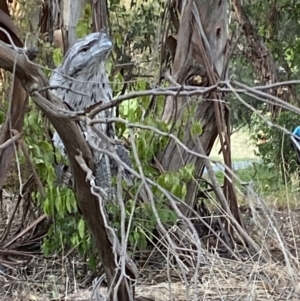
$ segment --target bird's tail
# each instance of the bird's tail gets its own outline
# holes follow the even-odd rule
[[[126,164],[126,165],[132,169],[133,168],[131,159],[129,151],[122,145],[116,145],[115,148],[117,154],[121,161]],[[128,170],[124,169],[123,176],[123,177],[129,187],[133,185],[133,176]],[[112,174],[116,175],[117,173],[118,168],[118,164],[115,160],[111,159],[111,164]]]
[[[73,185],[73,178],[71,168],[64,164],[59,164],[55,167],[56,179],[55,184],[61,186],[59,185],[64,185],[72,187]]]

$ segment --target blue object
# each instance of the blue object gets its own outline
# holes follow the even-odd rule
[[[295,128],[292,134],[293,134],[294,138],[297,141],[293,142],[292,140],[292,144],[296,151],[299,152],[300,150],[300,126],[299,126]],[[300,163],[300,157],[299,159],[299,165]],[[300,156],[300,153],[299,154]]]
[[[293,132],[293,135],[298,136],[296,137],[300,138],[300,126],[298,126],[298,128],[297,126]]]
[[[296,162],[299,166],[300,164],[300,126],[299,126],[294,129],[293,133],[292,133],[296,141],[294,142],[296,142],[295,144],[292,140],[292,143],[291,143],[296,152]],[[300,174],[299,175],[300,177]]]

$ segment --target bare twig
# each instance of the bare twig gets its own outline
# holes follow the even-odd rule
[[[201,154],[190,149],[184,144],[173,134],[159,130],[158,129],[151,126],[149,126],[137,123],[132,123],[124,119],[120,118],[114,118],[100,119],[102,118],[91,120],[87,117],[86,117],[81,116],[79,120],[86,121],[88,125],[92,125],[98,123],[113,123],[117,122],[125,124],[128,128],[137,128],[147,130],[149,130],[161,136],[168,137],[172,139],[185,151],[190,154],[203,159],[206,159],[215,164],[218,166],[222,167],[237,180],[241,183],[243,183],[243,181],[235,174],[234,174],[230,168],[220,161],[216,160],[213,159],[208,156]]]
[[[229,82],[227,84],[228,86],[240,102],[250,109],[270,126],[274,127],[282,131],[288,135],[291,136],[291,140],[293,141],[295,145],[298,149],[300,152],[300,147],[297,142],[291,131],[290,131],[283,127],[272,122],[272,121],[268,119],[259,111],[242,99],[242,98],[236,91]],[[298,108],[299,112],[300,112],[300,111]]]
[[[53,90],[60,89],[72,92],[72,93],[84,96],[89,96],[89,95],[82,93],[78,91],[73,90],[72,88],[58,85],[51,85],[53,86],[49,86],[41,88],[37,91],[40,93],[42,93],[48,90]]]
[[[43,221],[43,220],[47,218],[46,214],[43,214],[36,220],[26,228],[20,233],[13,238],[12,240],[5,244],[4,248],[8,248],[9,246],[20,238],[27,233],[38,224]]]
[[[33,174],[34,179],[40,192],[43,197],[45,197],[45,194],[43,185],[37,173],[34,165],[31,159],[26,146],[23,140],[21,139],[19,142],[19,144],[26,159],[30,167]],[[16,136],[20,135],[17,130],[12,130],[13,135]]]
[[[3,150],[4,149],[13,143],[14,143],[21,138],[22,135],[20,134],[18,134],[14,136],[9,139],[2,144],[0,146],[0,150]]]

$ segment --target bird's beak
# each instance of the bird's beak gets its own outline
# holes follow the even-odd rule
[[[106,54],[110,52],[113,46],[112,42],[106,34],[102,32],[102,33],[99,34],[99,42],[100,44],[99,53],[97,54],[101,55]]]

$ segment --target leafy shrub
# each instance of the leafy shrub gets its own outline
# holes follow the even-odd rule
[[[277,127],[270,126],[263,120],[259,117],[252,117],[252,131],[253,129],[252,139],[257,140],[257,133],[260,131],[264,133],[266,137],[266,143],[259,144],[257,154],[263,161],[264,166],[272,171],[273,170],[273,178],[269,181],[278,181],[278,172],[282,175],[283,179],[285,174],[289,178],[290,174],[296,171],[298,167],[295,160],[295,152],[291,145],[291,141],[290,136]],[[280,114],[272,123],[291,132],[299,125],[299,116],[294,113],[285,111]],[[266,118],[270,118],[267,115]]]

